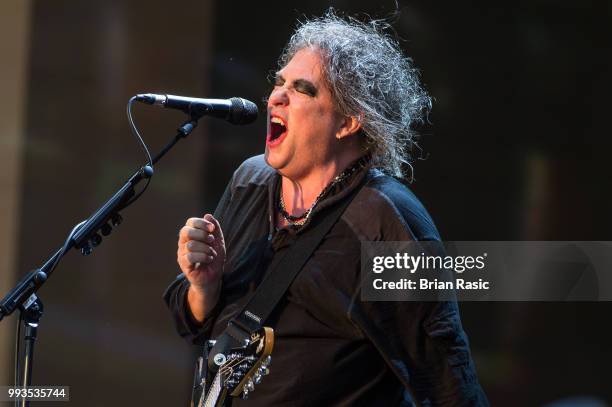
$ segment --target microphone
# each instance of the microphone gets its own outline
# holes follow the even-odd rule
[[[176,109],[180,110],[190,115],[199,116],[206,115],[227,120],[229,123],[242,125],[251,123],[256,120],[258,113],[258,108],[254,103],[248,100],[236,97],[229,99],[204,99],[171,95],[148,94],[138,94],[135,100],[152,105],[160,105],[167,108]]]

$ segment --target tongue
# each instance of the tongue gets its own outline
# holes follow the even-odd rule
[[[272,140],[276,139],[282,135],[286,130],[285,126],[282,125],[277,123],[271,123],[271,138]]]

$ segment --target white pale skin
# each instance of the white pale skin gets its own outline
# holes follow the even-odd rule
[[[337,110],[330,91],[325,83],[321,68],[321,57],[318,49],[306,48],[297,52],[284,68],[278,72],[275,85],[268,99],[268,111],[273,121],[281,123],[287,128],[280,137],[272,141],[269,128],[266,138],[265,160],[282,176],[282,192],[287,211],[294,216],[302,215],[312,205],[316,198],[335,176],[363,154],[362,144],[356,135],[361,125],[358,117],[341,115]],[[179,266],[189,282],[188,305],[195,320],[201,323],[218,300],[226,254],[225,244],[219,223],[208,213],[202,218],[190,218],[179,234],[177,258]],[[287,222],[277,214],[277,225],[283,227]]]

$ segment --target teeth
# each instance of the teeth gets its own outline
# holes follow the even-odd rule
[[[280,118],[276,117],[271,117],[270,121],[273,123],[276,123],[285,126],[285,125],[284,121]]]

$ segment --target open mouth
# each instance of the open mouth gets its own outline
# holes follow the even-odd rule
[[[268,145],[274,145],[279,144],[287,133],[287,128],[286,124],[283,119],[279,117],[270,115],[268,122],[268,132],[267,141]]]

